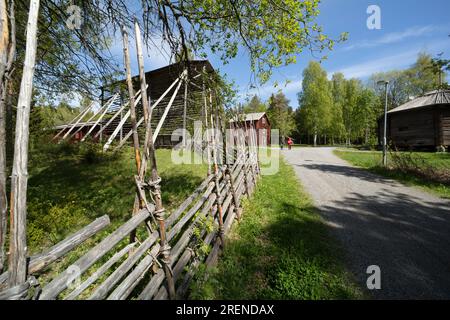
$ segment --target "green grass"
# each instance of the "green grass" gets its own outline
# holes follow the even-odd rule
[[[43,160],[36,155],[31,160],[28,194],[28,244],[30,253],[40,252],[44,248],[61,241],[69,234],[88,224],[98,217],[106,214],[110,217],[113,227],[117,226],[130,218],[134,201],[135,191],[134,177],[135,173],[135,165],[132,151],[128,148],[116,154],[106,155],[97,154],[88,147],[68,146],[57,147],[51,146],[46,150]],[[171,150],[157,150],[158,171],[162,179],[161,185],[164,205],[169,211],[177,206],[201,183],[206,176],[207,169],[205,165],[174,165],[171,160]]]
[[[426,179],[417,175],[402,172],[391,167],[387,169],[381,166],[382,160],[382,153],[375,151],[359,151],[351,149],[349,150],[338,149],[333,152],[341,158],[358,167],[366,169],[374,173],[390,178],[395,179],[409,186],[418,187],[426,191],[444,198],[450,198],[450,186],[442,183],[435,182],[429,179]],[[450,170],[450,153],[439,153],[415,152],[410,156],[423,160],[423,166],[430,166],[438,170]],[[390,158],[388,154],[388,166],[391,165]]]
[[[280,161],[280,169],[277,174],[263,177],[250,201],[244,201],[244,212],[240,224],[235,224],[227,240],[225,249],[217,267],[208,272],[208,280],[204,281],[203,272],[193,286],[190,298],[211,299],[350,299],[362,297],[341,263],[341,252],[329,235],[326,227],[314,208],[310,200],[298,183],[291,167]]]
[[[135,186],[134,182],[135,168],[133,153],[131,148],[125,148],[119,153],[103,153],[98,149],[102,146],[87,143],[76,145],[64,144],[60,145],[48,144],[33,146],[30,155],[28,194],[27,244],[30,254],[39,253],[62,240],[72,233],[87,225],[96,218],[107,214],[111,220],[111,224],[58,261],[51,264],[39,278],[42,286],[59,273],[63,271],[96,244],[131,217],[135,194]],[[175,165],[171,159],[171,150],[157,150],[158,172],[162,179],[161,187],[164,205],[168,214],[180,204],[205,179],[207,171],[206,165]],[[93,265],[83,276],[83,281],[115,253],[129,243],[129,239],[125,238],[110,252]],[[147,235],[143,225],[136,231],[139,237]],[[87,298],[92,291],[91,287],[80,298]],[[101,278],[99,282],[110,274],[110,270]]]

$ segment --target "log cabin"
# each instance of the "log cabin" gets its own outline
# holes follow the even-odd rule
[[[147,93],[152,105],[157,101],[186,68],[188,78],[186,92],[184,80],[181,85],[167,114],[163,125],[155,142],[156,147],[172,147],[180,143],[181,137],[172,136],[173,131],[184,128],[184,121],[187,130],[192,134],[194,121],[202,120],[204,111],[203,86],[208,90],[216,72],[208,60],[191,60],[188,65],[181,63],[176,63],[154,70],[145,73],[146,81],[148,85]],[[95,125],[90,137],[95,137],[97,133],[105,127],[101,133],[94,140],[101,140],[110,136],[118,126],[123,116],[127,111],[127,107],[112,122],[108,122],[113,116],[128,100],[128,92],[125,78],[100,87],[101,93],[100,99],[101,106],[106,105],[115,94],[119,94],[118,98],[114,100],[104,118],[96,124],[95,121],[82,121],[74,127],[82,127],[80,131],[76,128],[72,131],[75,133],[71,139],[77,141],[82,140],[91,127]],[[166,107],[172,98],[172,94],[177,86],[174,86],[171,90],[152,111],[152,127],[154,131],[166,111]],[[121,128],[119,133],[115,138],[121,141],[131,129],[131,123],[129,118]],[[140,89],[139,74],[132,77],[133,85],[136,94]],[[142,103],[136,103],[137,120],[143,116]],[[145,126],[141,125],[138,129],[140,136],[144,136]],[[69,125],[64,125],[53,128],[57,131],[66,129]]]
[[[450,145],[450,90],[446,89],[440,89],[427,93],[424,95],[411,100],[400,106],[388,111],[387,118],[387,138],[389,143],[396,147],[404,149],[426,149],[433,150],[444,147],[448,148]],[[379,122],[379,141],[383,141],[383,118]]]

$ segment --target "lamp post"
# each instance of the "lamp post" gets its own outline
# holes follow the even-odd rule
[[[384,85],[385,87],[385,99],[384,118],[384,123],[383,142],[383,166],[387,167],[387,115],[388,95],[388,89],[389,81],[384,80],[376,82],[379,85]]]

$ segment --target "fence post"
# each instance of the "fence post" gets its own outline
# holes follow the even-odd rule
[[[171,268],[170,249],[166,236],[166,230],[164,214],[165,210],[162,203],[161,190],[160,185],[161,179],[158,174],[154,141],[153,140],[153,133],[151,125],[151,112],[149,112],[147,121],[146,122],[146,128],[144,152],[144,156],[141,162],[141,166],[140,171],[139,178],[143,183],[149,160],[151,165],[151,174],[150,179],[146,184],[155,202],[155,210],[154,215],[159,226],[160,248],[159,254],[163,257],[161,260],[166,278],[169,295],[170,299],[176,299],[175,285]],[[142,94],[142,103],[144,110],[148,108],[148,101],[146,98],[146,90],[147,86],[144,71],[143,58],[141,60],[142,52],[139,53],[140,48],[142,48],[140,32],[140,29],[136,21],[135,23],[136,41],[138,52],[138,61],[140,73],[141,87],[141,95],[145,90],[145,96]]]
[[[11,213],[10,236],[9,277],[9,285],[11,288],[22,284],[26,282],[27,277],[26,254],[27,256],[26,237],[26,226],[27,206],[26,208],[28,175],[27,168],[28,156],[29,124],[30,110],[37,45],[37,26],[39,10],[39,0],[31,0],[30,4],[26,36],[26,46],[24,66],[18,101],[16,125],[14,155],[12,176],[11,181]]]

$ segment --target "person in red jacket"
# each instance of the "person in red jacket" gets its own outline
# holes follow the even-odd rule
[[[294,142],[293,142],[292,138],[289,137],[287,142],[288,146],[288,149],[291,150],[292,146]]]

